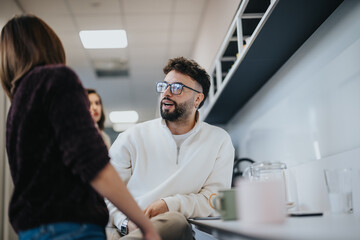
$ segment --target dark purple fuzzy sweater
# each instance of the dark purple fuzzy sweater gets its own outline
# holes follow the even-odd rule
[[[108,212],[103,199],[98,193],[93,190],[89,183],[109,161],[107,149],[90,115],[87,95],[75,73],[64,65],[48,65],[35,68],[26,74],[18,83],[8,115],[6,137],[7,151],[14,187],[9,210],[10,221],[16,232],[36,227],[42,224],[61,222],[91,223],[106,226],[108,219]]]

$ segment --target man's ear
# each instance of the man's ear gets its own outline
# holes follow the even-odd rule
[[[195,100],[195,106],[197,109],[199,105],[200,105],[204,98],[204,94],[202,93],[198,93]]]

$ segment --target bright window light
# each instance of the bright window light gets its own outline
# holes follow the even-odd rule
[[[110,121],[113,123],[135,123],[137,122],[139,117],[137,112],[135,111],[111,111],[109,115]]]
[[[127,40],[126,31],[124,30],[88,30],[84,31],[80,31],[79,35],[83,45],[85,49],[92,49],[113,48],[125,48],[127,45]]]

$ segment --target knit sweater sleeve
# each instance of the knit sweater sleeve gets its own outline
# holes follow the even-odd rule
[[[132,169],[131,160],[131,152],[128,138],[130,134],[129,133],[129,129],[128,131],[121,133],[114,142],[109,150],[109,154],[111,158],[111,163],[118,173],[123,181],[127,184],[131,176]],[[127,217],[113,205],[110,201],[106,200],[106,203],[109,211],[111,224],[115,226],[120,229],[121,224]]]
[[[70,168],[73,174],[79,176],[83,182],[90,182],[109,161],[107,150],[100,134],[96,128],[89,112],[89,103],[84,88],[74,72],[68,68],[62,65],[49,69],[47,85],[46,86],[48,94],[45,95],[44,104],[47,108],[49,118],[54,130],[55,137],[58,143],[64,164]]]

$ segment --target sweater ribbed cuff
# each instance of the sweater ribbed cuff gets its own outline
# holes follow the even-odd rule
[[[122,222],[126,219],[126,216],[120,212],[116,212],[118,213],[115,213],[113,217],[114,217],[114,224],[119,230],[121,227]]]
[[[167,198],[162,198],[162,200],[164,200],[168,207],[169,211],[174,211],[179,212],[180,208],[180,204],[177,198],[173,197],[165,197]]]

